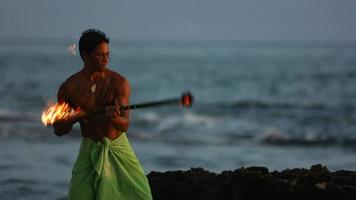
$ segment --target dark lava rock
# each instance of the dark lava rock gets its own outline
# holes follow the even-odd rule
[[[311,167],[310,170],[302,169],[289,169],[279,172],[269,172],[268,168],[255,166],[246,168],[242,168],[231,171],[224,171],[219,174],[207,171],[201,168],[193,168],[187,171],[151,172],[148,177],[154,200],[241,200],[248,200],[252,199],[261,200],[267,199],[282,200],[320,200],[318,199],[327,200],[331,199],[340,200],[349,200],[356,199],[356,172],[342,170],[334,172],[330,172],[326,167],[319,164]]]

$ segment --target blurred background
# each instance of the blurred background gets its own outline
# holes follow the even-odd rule
[[[201,167],[216,172],[255,165],[268,167],[271,171],[299,167],[309,168],[313,164],[320,163],[332,170],[356,170],[356,29],[354,23],[356,2],[351,0],[338,1],[334,0],[276,0],[266,1],[248,0],[109,0],[97,1],[89,0],[63,1],[39,0],[1,0],[0,5],[0,70],[0,199],[66,199],[72,167],[77,156],[81,139],[78,125],[69,135],[58,138],[40,122],[40,115],[45,105],[56,100],[57,87],[70,75],[82,69],[82,64],[78,51],[69,47],[77,43],[82,31],[89,28],[96,28],[105,32],[111,39],[111,53],[110,68],[119,72],[130,80],[132,89],[131,104],[180,96],[183,91],[189,90],[194,94],[196,102],[190,110],[172,106],[132,111],[130,128],[127,135],[146,173],[153,171],[184,170],[194,167]]]

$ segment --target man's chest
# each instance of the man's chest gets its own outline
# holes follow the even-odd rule
[[[101,108],[108,105],[113,105],[115,100],[118,96],[117,86],[112,83],[111,79],[107,79],[94,82],[83,81],[79,82],[69,91],[70,95],[70,101],[74,107],[79,107],[82,109],[89,111],[93,111]]]

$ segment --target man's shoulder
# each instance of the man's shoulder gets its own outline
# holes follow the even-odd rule
[[[81,77],[81,71],[79,71],[69,76],[62,84],[62,85],[66,85],[70,84],[69,85],[74,83],[78,81]]]
[[[69,76],[66,80],[62,82],[60,86],[60,90],[67,91],[67,92],[71,89],[69,88],[73,88],[73,86],[78,85],[76,84],[80,81],[81,77],[80,78],[81,74],[81,71],[79,71]]]
[[[130,85],[128,79],[127,80],[124,76],[117,72],[108,69],[108,71],[111,77],[112,85],[113,83],[113,88],[116,88],[115,91],[119,91],[119,96],[125,94],[129,95],[130,93]]]
[[[128,81],[124,76],[117,72],[112,70],[108,69],[108,71],[111,77],[116,81],[120,83],[122,83]]]

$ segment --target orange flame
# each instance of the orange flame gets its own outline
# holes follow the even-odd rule
[[[48,106],[42,113],[41,119],[44,125],[46,126],[53,125],[53,123],[59,120],[67,118],[73,111],[74,110],[70,107],[68,103],[62,102],[64,103],[58,103]]]
[[[191,107],[193,103],[193,97],[191,93],[189,92],[188,92],[184,94],[181,99],[181,104],[185,107]]]

